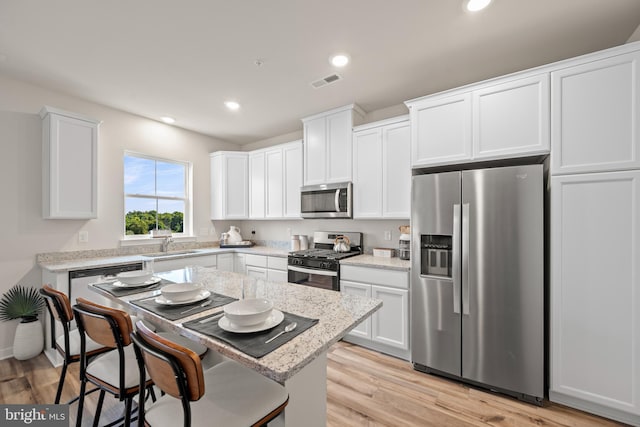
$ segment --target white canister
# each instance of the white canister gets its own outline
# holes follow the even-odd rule
[[[299,235],[300,245],[300,250],[307,250],[309,247],[308,235]]]
[[[291,237],[291,241],[290,250],[293,251],[299,251],[300,249],[300,240],[298,235],[292,235]]]

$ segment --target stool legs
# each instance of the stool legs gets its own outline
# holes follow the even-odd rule
[[[65,379],[67,370],[67,361],[65,360],[63,364],[61,373],[54,403],[59,404],[62,392]]]

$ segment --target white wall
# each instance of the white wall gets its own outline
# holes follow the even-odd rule
[[[306,219],[304,220],[282,221],[257,220],[253,221],[213,221],[218,234],[228,230],[230,225],[238,226],[244,239],[253,239],[269,241],[290,241],[290,234],[305,234],[311,237],[315,231],[363,232],[364,249],[370,252],[373,247],[383,247],[397,249],[400,234],[399,225],[409,225],[409,220],[359,220],[337,219]],[[391,231],[391,241],[384,240],[384,231]],[[256,231],[255,238],[251,233],[252,229]]]
[[[0,181],[2,185],[2,208],[0,212],[0,294],[5,292],[16,283],[37,287],[41,286],[41,273],[35,262],[35,254],[45,252],[116,248],[123,233],[123,155],[126,150],[167,158],[190,161],[193,165],[194,208],[193,212],[194,234],[211,228],[210,215],[209,152],[220,150],[239,150],[238,146],[120,111],[0,76],[0,141],[2,152],[0,159]],[[41,162],[42,150],[41,121],[38,114],[43,104],[102,120],[99,136],[98,167],[98,218],[94,220],[42,220],[42,181]],[[0,323],[0,357],[9,355],[17,321]],[[77,235],[80,230],[88,231],[89,243],[78,243]],[[208,234],[199,236],[199,240],[218,238]]]

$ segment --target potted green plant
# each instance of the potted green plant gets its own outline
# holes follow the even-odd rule
[[[40,312],[45,307],[45,302],[39,293],[37,289],[20,285],[15,285],[0,298],[0,320],[5,321],[17,319],[22,319],[17,326],[14,338],[13,351],[15,359],[24,360],[37,356],[43,349],[43,332],[41,323],[37,320]]]

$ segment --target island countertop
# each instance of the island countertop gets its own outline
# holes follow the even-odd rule
[[[222,341],[183,327],[181,323],[211,315],[224,309],[219,307],[174,321],[169,320],[127,302],[160,294],[159,290],[143,292],[124,297],[117,298],[98,288],[92,287],[95,291],[108,298],[125,303],[131,312],[158,325],[161,329],[170,330],[201,343],[227,357],[237,361],[282,384],[306,366],[383,305],[380,300],[352,295],[346,295],[338,292],[288,283],[257,280],[257,296],[273,301],[275,309],[319,320],[317,324],[262,358],[256,359]],[[220,271],[213,268],[198,267],[198,280],[210,291],[240,299],[242,282],[247,276],[235,273]],[[176,270],[172,272],[157,273],[158,276],[174,281],[180,281],[184,270]]]

